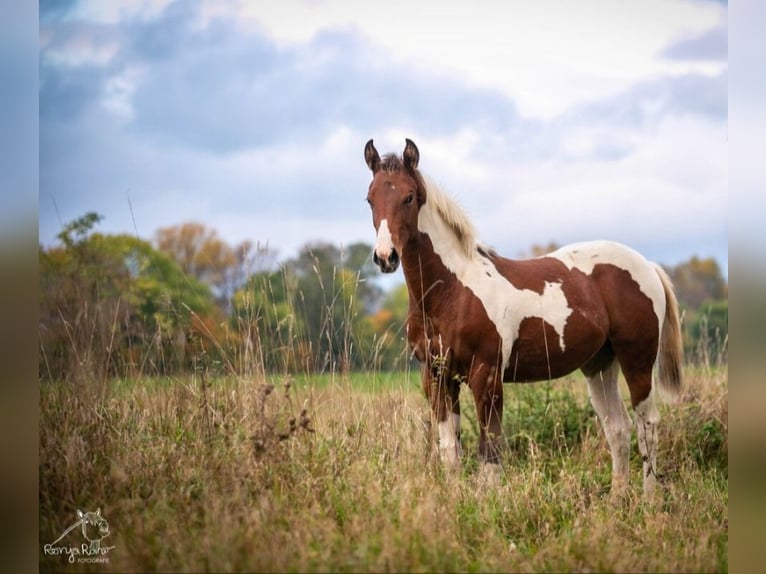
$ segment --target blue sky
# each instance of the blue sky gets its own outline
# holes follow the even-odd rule
[[[533,244],[607,238],[625,242],[655,260],[672,265],[693,256],[713,256],[727,266],[728,142],[728,4],[700,1],[589,2],[349,2],[345,0],[273,1],[96,0],[40,3],[39,132],[39,241],[49,246],[64,223],[93,210],[105,215],[100,231],[137,233],[150,240],[157,228],[189,221],[203,221],[232,243],[247,239],[269,245],[284,259],[308,241],[323,240],[341,244],[375,239],[365,198],[370,176],[363,159],[363,145],[373,137],[380,152],[401,151],[407,136],[421,148],[421,169],[463,204],[484,241],[510,257],[522,254]]]

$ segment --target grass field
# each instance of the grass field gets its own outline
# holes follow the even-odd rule
[[[529,386],[505,386],[505,456],[501,484],[489,487],[478,478],[476,418],[469,392],[462,392],[464,465],[457,475],[443,471],[429,438],[427,406],[416,373],[331,375],[290,379],[248,380],[201,375],[182,379],[114,380],[104,384],[42,384],[40,411],[40,571],[625,571],[720,572],[728,569],[728,375],[726,370],[689,369],[684,397],[677,405],[662,405],[659,450],[661,496],[653,505],[642,501],[638,452],[633,438],[631,493],[616,503],[609,498],[610,460],[601,428],[587,400],[584,380],[575,377]],[[101,563],[68,562],[68,555],[44,553],[43,545],[55,541],[77,518],[77,510],[96,511],[110,522]],[[77,547],[85,540],[77,528],[56,545]]]

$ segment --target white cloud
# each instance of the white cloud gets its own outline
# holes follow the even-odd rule
[[[619,240],[645,250],[668,254],[674,252],[673,245],[679,250],[697,249],[708,250],[725,236],[725,216],[728,199],[726,127],[721,124],[697,117],[668,117],[651,130],[624,135],[631,138],[632,152],[617,161],[594,157],[576,160],[559,157],[545,161],[513,163],[506,168],[495,164],[492,169],[496,178],[471,210],[485,239],[492,244],[523,250],[533,243],[546,243],[553,239],[560,243],[603,238]]]
[[[714,27],[725,18],[725,8],[713,4],[666,0],[631,2],[580,1],[497,2],[477,4],[470,2],[410,2],[406,0],[391,0],[372,9],[365,2],[284,0],[272,5],[245,2],[231,5],[231,13],[257,23],[277,42],[283,45],[306,43],[321,30],[351,28],[359,30],[398,63],[431,73],[437,70],[456,76],[475,86],[495,88],[517,101],[522,115],[550,118],[581,102],[614,94],[647,76],[691,73],[718,74],[725,65],[719,62],[693,62],[664,60],[658,57],[664,48],[679,38],[690,37]]]

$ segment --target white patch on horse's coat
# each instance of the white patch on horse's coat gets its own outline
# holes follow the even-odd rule
[[[453,423],[448,419],[437,424],[439,437],[439,442],[440,448],[444,449],[455,448],[456,444],[456,434],[453,430]]]
[[[589,275],[597,264],[610,264],[627,271],[643,293],[652,301],[654,311],[658,319],[658,323],[661,329],[665,314],[665,298],[663,286],[653,265],[636,251],[619,243],[608,241],[594,241],[567,245],[545,256],[558,259],[571,270],[575,268]]]
[[[455,413],[448,413],[447,418],[443,421],[437,424],[439,439],[439,448],[442,459],[449,462],[455,462],[459,460],[461,453],[461,446],[457,437],[460,426],[460,415]]]
[[[525,318],[538,317],[551,325],[559,336],[558,344],[562,352],[565,348],[564,329],[568,318],[572,311],[564,294],[560,283],[546,282],[542,295],[529,289],[517,289],[501,274],[490,260],[475,249],[467,255],[463,244],[430,201],[434,194],[442,193],[434,188],[428,188],[426,202],[419,211],[418,229],[430,237],[434,250],[448,269],[453,272],[461,283],[473,292],[480,301],[501,338],[503,371],[507,368],[513,345],[517,337],[521,323]],[[439,201],[445,203],[443,197]]]
[[[392,237],[388,226],[387,219],[383,219],[380,224],[377,235],[375,251],[379,258],[383,259],[387,259],[391,254],[393,247]]]

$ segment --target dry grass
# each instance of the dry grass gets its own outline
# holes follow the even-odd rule
[[[107,564],[68,564],[62,556],[41,556],[41,570],[156,571],[716,571],[727,570],[728,528],[728,376],[724,370],[691,372],[688,394],[680,405],[664,407],[659,461],[664,471],[662,501],[652,506],[640,500],[639,461],[633,459],[633,493],[615,506],[608,497],[610,461],[603,435],[587,402],[582,381],[565,380],[544,385],[506,388],[507,457],[500,486],[483,487],[475,460],[475,432],[470,401],[466,401],[463,432],[466,462],[458,475],[446,474],[432,455],[423,421],[427,407],[413,379],[370,393],[372,374],[329,383],[309,380],[293,383],[214,378],[114,381],[104,385],[43,384],[40,392],[40,542],[54,541],[74,519],[76,511],[102,509],[112,532],[102,543],[112,546]],[[82,541],[73,531],[70,542]]]

